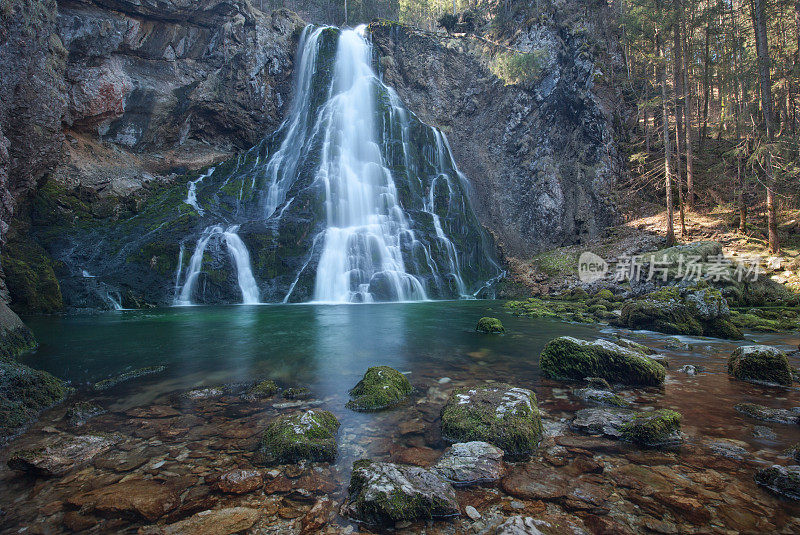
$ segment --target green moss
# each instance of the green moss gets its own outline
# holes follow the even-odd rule
[[[11,437],[22,429],[24,425],[35,417],[40,411],[64,400],[71,390],[64,382],[46,372],[32,369],[14,360],[5,359],[0,361],[0,442]]]
[[[283,397],[287,399],[294,400],[304,400],[308,399],[312,397],[312,392],[306,387],[294,387],[286,389],[283,393]]]
[[[6,329],[0,329],[0,359],[9,359],[14,358],[28,351],[34,350],[38,345],[31,331],[23,325],[14,328]]]
[[[126,261],[147,265],[152,269],[163,275],[171,275],[176,272],[180,246],[176,241],[159,241],[145,244],[127,258]]]
[[[651,359],[640,353],[603,340],[591,342],[570,337],[561,337],[550,341],[540,355],[540,366],[543,374],[554,379],[581,380],[587,377],[599,377],[613,383],[650,386],[656,386],[663,383],[665,376],[664,368]]]
[[[94,390],[100,391],[109,389],[121,383],[145,376],[163,372],[166,368],[166,366],[160,365],[155,366],[145,367],[125,372],[108,379],[100,381],[94,384]]]
[[[615,297],[613,293],[608,289],[602,289],[595,294],[595,298],[602,299],[609,301],[614,301]]]
[[[673,441],[676,434],[680,432],[681,416],[677,411],[665,409],[660,409],[652,412],[638,414],[621,428],[623,439],[640,445],[653,446],[665,444]]]
[[[2,264],[6,277],[6,282],[11,298],[11,308],[19,313],[54,313],[63,309],[63,302],[59,283],[55,275],[52,261],[43,248],[34,241],[30,240],[24,243],[17,241],[10,242],[3,248]]]
[[[340,425],[335,416],[328,411],[310,410],[303,413],[292,415],[282,416],[271,422],[263,434],[253,461],[265,465],[279,464],[304,460],[334,462],[336,454],[336,434]]]
[[[728,373],[734,377],[744,380],[777,384],[788,386],[792,384],[792,372],[786,354],[779,350],[768,346],[745,346],[736,348],[729,358],[728,363]]]
[[[254,399],[259,399],[272,397],[278,392],[279,388],[273,380],[264,380],[252,386],[247,392],[247,397]]]
[[[412,387],[405,375],[388,366],[378,366],[369,368],[363,377],[349,393],[352,399],[345,405],[348,409],[359,411],[374,411],[381,410],[395,406],[406,400],[412,391]]]
[[[542,426],[535,394],[530,390],[513,387],[507,384],[499,383],[490,385],[456,389],[444,407],[441,414],[442,436],[452,442],[485,441],[503,449],[507,458],[511,460],[524,458],[530,455],[538,445],[542,434]]]
[[[476,331],[489,334],[494,333],[504,333],[505,331],[504,327],[499,319],[487,317],[482,317],[478,322],[476,327]]]

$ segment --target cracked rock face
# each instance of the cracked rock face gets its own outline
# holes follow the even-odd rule
[[[456,443],[446,450],[444,454],[434,465],[431,470],[455,486],[467,486],[482,483],[498,481],[502,474],[502,465],[503,451],[489,443],[478,441],[463,443]]]
[[[383,524],[411,520],[456,516],[460,512],[453,487],[433,472],[420,467],[367,460],[361,460],[354,463],[349,490],[349,497],[343,508],[343,512],[352,518],[372,524]]]

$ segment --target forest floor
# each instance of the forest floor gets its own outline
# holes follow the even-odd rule
[[[527,292],[536,295],[558,294],[578,283],[577,262],[581,252],[590,251],[613,263],[620,258],[658,250],[666,247],[667,214],[659,205],[640,205],[634,210],[622,210],[622,224],[608,228],[600,235],[584,243],[556,248],[525,259],[507,257],[510,279],[515,283],[510,291],[520,297]],[[731,207],[718,207],[711,210],[693,210],[685,215],[687,235],[681,236],[679,213],[675,212],[675,232],[679,245],[703,241],[716,241],[722,245],[725,256],[734,262],[758,258],[761,268],[770,278],[800,292],[800,210],[782,211],[779,215],[779,234],[782,252],[777,256],[767,253],[766,230],[766,216],[764,211],[752,210],[748,217],[747,232],[738,231],[738,212]]]

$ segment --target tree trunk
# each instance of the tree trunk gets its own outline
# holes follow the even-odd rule
[[[710,74],[709,70],[710,56],[710,50],[709,35],[710,31],[709,24],[708,21],[705,30],[705,53],[704,57],[703,92],[703,116],[702,127],[698,125],[699,129],[701,127],[699,138],[699,145],[701,152],[707,133],[708,117],[710,90]]]
[[[774,139],[774,124],[770,75],[770,65],[764,4],[766,0],[754,0],[752,6],[753,10],[752,15],[756,43],[758,71],[761,93],[761,97],[763,112],[763,120],[767,138],[767,142],[771,145]],[[777,255],[780,251],[780,247],[777,232],[777,221],[775,191],[775,177],[770,150],[766,150],[765,166],[767,195],[768,234],[769,252]]]
[[[694,209],[694,181],[693,150],[691,137],[692,101],[689,80],[688,66],[690,55],[689,38],[686,32],[685,18],[681,9],[678,13],[680,20],[680,30],[686,45],[681,47],[683,61],[682,80],[684,107],[684,123],[686,166],[686,182],[687,186],[686,201],[688,210]]]
[[[674,213],[672,191],[672,153],[670,145],[669,118],[669,109],[667,87],[667,81],[666,62],[664,50],[660,33],[660,29],[657,26],[655,34],[658,62],[658,70],[661,88],[663,124],[664,158],[666,199],[667,213],[667,227],[666,240],[667,248],[675,244],[674,221]],[[657,0],[656,5],[657,12],[660,12],[660,2]]]
[[[683,70],[682,63],[682,48],[680,28],[677,17],[673,24],[674,45],[673,50],[673,78],[675,91],[676,149],[675,171],[677,184],[680,215],[681,236],[686,238],[687,232],[685,218],[683,187],[682,155],[685,151],[684,146],[685,142],[683,129],[684,123],[684,95],[682,77]],[[676,18],[681,11],[681,0],[672,0]]]

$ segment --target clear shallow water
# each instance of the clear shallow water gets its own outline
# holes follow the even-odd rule
[[[27,318],[42,346],[24,362],[69,380],[83,392],[77,394],[112,411],[89,422],[82,432],[113,431],[127,436],[124,451],[146,447],[168,460],[161,469],[171,474],[223,469],[229,463],[244,467],[261,430],[275,415],[299,409],[280,406],[287,401],[279,396],[254,405],[226,399],[175,405],[174,392],[205,385],[273,378],[282,387],[309,386],[314,394],[313,405],[334,412],[341,422],[338,459],[324,477],[335,485],[326,491],[339,500],[345,497],[351,463],[361,457],[406,462],[436,459],[445,447],[438,434],[438,413],[453,388],[487,380],[503,381],[535,390],[548,427],[562,429],[550,435],[573,434],[564,427],[584,404],[571,393],[574,385],[543,379],[539,375],[538,354],[549,340],[560,335],[613,338],[618,334],[659,349],[671,362],[664,388],[630,389],[621,393],[638,408],[673,408],[682,413],[686,445],[666,456],[620,444],[620,451],[594,454],[607,468],[589,483],[627,492],[614,474],[632,470],[636,464],[653,467],[687,485],[678,495],[699,498],[712,510],[714,524],[740,530],[755,529],[767,511],[778,516],[780,525],[799,516],[798,507],[757,487],[752,478],[756,468],[775,462],[791,465],[782,452],[800,440],[800,426],[755,421],[736,412],[732,406],[745,401],[786,408],[800,405],[800,390],[759,386],[730,379],[726,372],[727,357],[737,344],[759,342],[791,350],[800,342],[798,334],[748,335],[748,341],[734,343],[715,339],[679,338],[690,346],[679,350],[666,348],[673,336],[511,316],[499,301],[457,301],[368,305],[283,305],[179,308],[148,311],[122,311],[93,316]],[[344,409],[348,391],[370,365],[389,365],[409,374],[416,391],[407,404],[384,413],[357,413]],[[30,494],[30,483],[19,479],[5,469],[0,470],[0,500],[21,504],[6,519],[13,526],[38,515],[37,508],[73,491],[68,484],[42,487],[41,495]],[[161,364],[168,366],[162,374],[137,379],[101,393],[87,392],[86,385],[127,370]],[[33,447],[50,425],[75,434],[63,423],[64,406],[47,412],[30,432],[11,447]],[[707,443],[715,438],[738,439],[748,452],[747,459],[733,461],[711,454]],[[182,416],[170,419],[137,419],[130,408],[153,405],[177,407]],[[486,315],[500,317],[507,329],[505,336],[483,335],[473,331],[478,319]],[[631,500],[613,507],[610,516],[638,529],[642,510],[628,518]],[[727,481],[728,489],[715,490],[716,499],[699,483],[710,468]],[[702,365],[704,372],[692,377],[676,370],[685,364]],[[556,454],[551,437],[542,444],[545,459]],[[769,429],[774,436],[754,436],[755,425]],[[175,460],[185,451],[201,465]],[[99,467],[85,478],[109,477]],[[743,518],[730,517],[734,510]]]

